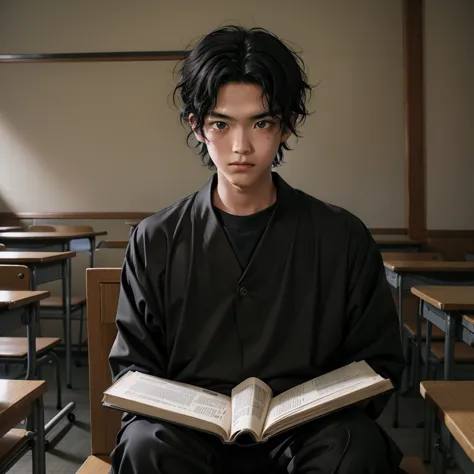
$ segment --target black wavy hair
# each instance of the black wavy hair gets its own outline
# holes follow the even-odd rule
[[[311,87],[308,83],[303,61],[298,54],[274,34],[262,28],[247,29],[239,26],[229,25],[215,30],[203,37],[184,59],[179,69],[179,80],[173,92],[173,99],[176,106],[179,97],[180,122],[184,126],[189,126],[189,115],[194,114],[197,131],[204,137],[204,118],[214,108],[219,88],[227,83],[247,83],[260,85],[263,97],[267,99],[270,116],[278,116],[282,130],[290,129],[295,136],[300,136],[296,128],[309,114],[306,105],[307,98],[311,95]],[[203,164],[210,169],[216,168],[209,156],[206,143],[197,143]],[[273,163],[274,167],[279,166],[283,160],[283,149],[291,150],[287,143],[281,143]],[[193,134],[192,129],[187,136],[187,143]]]

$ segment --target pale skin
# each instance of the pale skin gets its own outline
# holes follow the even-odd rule
[[[268,114],[267,102],[262,99],[262,90],[258,85],[252,84],[231,83],[221,87],[218,93],[215,107],[206,117],[204,126],[205,138],[195,130],[196,140],[206,143],[209,154],[217,169],[218,183],[213,198],[216,207],[230,214],[242,216],[254,214],[272,205],[276,199],[276,190],[271,177],[271,166],[281,143],[287,141],[291,134],[291,130],[283,131],[278,120]],[[193,130],[195,122],[192,113],[189,118]]]

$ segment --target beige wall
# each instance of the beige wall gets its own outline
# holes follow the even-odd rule
[[[470,0],[430,0],[425,3],[426,132],[427,158],[427,229],[474,229],[474,2]]]
[[[302,139],[287,157],[288,163],[279,171],[289,182],[320,198],[344,206],[358,215],[371,227],[404,227],[402,26],[400,2],[391,0],[254,1],[224,2],[220,1],[174,2],[85,0],[80,2],[36,1],[4,1],[0,3],[0,52],[61,52],[183,49],[190,41],[214,27],[233,21],[249,26],[259,25],[268,28],[302,48],[311,83],[318,84],[311,107],[317,112],[305,124]],[[138,63],[0,64],[0,206],[16,211],[154,211],[202,186],[209,174],[184,143],[185,132],[180,128],[168,97],[174,82],[171,62]]]

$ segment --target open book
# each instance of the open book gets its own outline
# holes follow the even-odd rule
[[[120,410],[167,421],[206,431],[220,437],[224,443],[235,443],[240,434],[249,433],[257,443],[265,441],[270,437],[283,431],[358,402],[368,399],[393,388],[391,381],[376,374],[365,361],[353,363],[296,386],[274,397],[271,388],[259,379],[252,377],[245,380],[234,388],[230,397],[209,390],[132,371],[127,373],[104,392],[103,405]]]

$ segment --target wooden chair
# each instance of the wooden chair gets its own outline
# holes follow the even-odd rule
[[[28,291],[30,288],[31,270],[26,266],[18,265],[0,265],[0,290],[9,290]],[[61,386],[60,365],[58,357],[54,352],[54,348],[60,344],[61,338],[56,338],[36,337],[36,352],[38,368],[42,364],[50,361],[55,365],[57,389],[57,408],[60,409],[62,405],[61,396]],[[27,337],[0,337],[0,363],[11,364],[21,364],[26,365],[27,361]]]
[[[425,456],[435,447],[435,463],[437,468],[435,472],[446,472],[447,457],[453,456],[455,462],[463,472],[471,472],[474,465],[474,381],[470,381],[424,381],[420,383],[420,393],[425,400],[425,404],[431,413],[431,418],[435,417],[440,421],[434,424],[436,435],[436,444],[432,447],[430,439],[425,439]],[[441,435],[441,425],[443,425],[453,437],[449,439]]]
[[[23,455],[32,450],[32,472],[45,472],[44,410],[42,398],[47,389],[46,381],[39,380],[29,380],[25,381],[15,380],[0,380],[1,403],[0,408],[0,473],[15,472],[10,470]],[[15,428],[24,418],[28,418],[28,430]]]
[[[27,228],[29,232],[93,232],[93,227],[88,225],[31,225]],[[79,311],[79,323],[78,346],[78,353],[80,358],[83,345],[83,332],[84,312],[86,304],[86,298],[79,296],[72,296],[71,301],[71,315],[72,315]],[[64,313],[62,296],[52,296],[40,302],[40,307],[43,311],[54,313],[59,312]],[[80,365],[80,359],[77,359],[76,365]],[[48,319],[43,314],[42,319]]]
[[[121,413],[101,406],[103,393],[112,383],[108,360],[109,354],[117,332],[115,322],[120,285],[120,268],[93,268],[87,270],[86,278],[87,284],[87,305],[89,356],[89,384],[91,439],[91,455],[79,469],[78,474],[108,474],[110,467],[109,455],[115,446],[117,434],[120,428],[121,420]],[[420,460],[415,457],[408,457],[403,460],[402,467],[410,474],[427,474]]]
[[[121,418],[120,412],[102,407],[101,402],[104,392],[112,383],[108,360],[109,354],[117,332],[115,322],[120,284],[120,268],[114,268],[110,269],[95,268],[87,270],[86,274],[87,290],[86,288],[87,308],[89,353],[89,387],[90,409],[91,439],[91,455],[79,470],[80,474],[107,474],[110,468],[109,457],[116,443],[116,437],[120,428]]]

